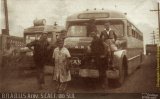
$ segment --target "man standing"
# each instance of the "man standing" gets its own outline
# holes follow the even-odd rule
[[[100,87],[105,88],[106,84],[107,83],[105,79],[106,79],[106,72],[105,74],[106,70],[106,62],[105,58],[106,60],[104,52],[105,50],[103,43],[101,40],[101,39],[98,38],[96,33],[94,32],[92,32],[91,35],[93,38],[92,42],[91,43],[91,47],[90,45],[91,49],[91,52],[92,54],[95,58],[95,62],[96,66],[98,66],[99,73],[99,77],[100,83],[102,86]]]
[[[110,25],[110,23],[108,22],[104,24],[105,29],[102,31],[100,37],[104,44],[106,52],[107,52],[106,55],[107,56],[109,57],[107,59],[108,65],[113,65],[113,59],[114,51],[118,49],[117,48],[115,42],[117,39],[117,37],[114,31],[115,30],[111,30]]]
[[[47,49],[49,45],[49,42],[47,40],[47,35],[46,33],[42,33],[42,34],[39,40],[35,40],[28,44],[27,45],[28,48],[33,51],[33,56],[37,71],[37,78],[39,89],[43,89],[45,81],[44,80],[44,66],[47,60]]]

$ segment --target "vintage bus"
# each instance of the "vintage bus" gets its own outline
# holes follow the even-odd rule
[[[40,38],[40,36],[43,32],[47,32],[48,37],[48,41],[51,42],[55,42],[57,37],[59,36],[61,30],[64,29],[62,26],[54,25],[46,25],[46,20],[44,19],[39,19],[39,20],[37,19],[35,20],[34,20],[33,24],[35,25],[33,26],[32,26],[26,29],[24,29],[24,39],[26,44],[31,42],[32,41]]]
[[[52,44],[53,44],[57,41],[56,40],[61,32],[64,28],[64,27],[56,25],[57,24],[53,25],[46,25],[46,20],[44,19],[35,19],[33,22],[34,26],[32,26],[28,28],[24,29],[24,40],[25,44],[27,44],[31,42],[31,41],[38,40],[43,32],[47,33],[48,39],[48,41]],[[21,52],[27,52],[28,54],[29,55],[28,51],[29,52],[31,52],[30,54],[32,54],[32,52],[26,47],[25,47],[21,49]]]
[[[49,43],[55,47],[54,45],[55,45],[56,40],[59,36],[61,33],[61,31],[65,28],[61,26],[56,25],[58,24],[50,25],[46,25],[46,20],[44,19],[35,19],[33,22],[33,26],[29,27],[25,29],[24,30],[24,39],[25,45],[33,41],[34,40],[38,40],[43,32],[47,33]],[[21,62],[25,64],[25,66],[22,66],[21,71],[21,73],[27,72],[26,74],[30,73],[34,68],[34,64],[32,56],[33,56],[33,52],[32,51],[27,48],[29,47],[24,46],[26,47],[21,48],[21,52],[20,50],[21,56]],[[48,64],[51,64],[51,62],[53,50],[51,49],[48,54],[49,55],[48,57],[49,61],[48,59]]]
[[[109,22],[110,22],[111,26],[111,27],[115,32],[117,36],[117,39],[116,44],[118,48],[119,49],[114,52],[114,62],[113,68],[106,70],[107,78],[110,81],[114,81],[120,85],[123,83],[127,75],[131,74],[137,67],[139,67],[142,61],[143,51],[143,34],[132,22],[128,20],[125,14],[120,12],[109,10],[86,10],[86,11],[68,16],[66,21],[67,37],[64,44],[69,50],[71,54],[72,57],[71,62],[71,73],[73,76],[88,77],[95,78],[99,77],[99,73],[97,68],[94,64],[95,61],[92,58],[86,62],[86,58],[88,54],[87,55],[92,39],[92,37],[87,36],[87,25],[89,21],[89,20],[94,18],[96,22],[95,23],[96,26],[98,31],[98,36],[104,29],[104,23]]]

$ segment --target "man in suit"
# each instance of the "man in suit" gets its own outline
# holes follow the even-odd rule
[[[104,44],[105,48],[105,52],[107,53],[105,53],[107,57],[107,61],[108,65],[113,65],[113,59],[114,51],[117,50],[116,44],[115,43],[117,39],[117,37],[115,31],[110,28],[110,23],[108,22],[104,24],[104,28],[105,28],[101,33],[100,38]]]

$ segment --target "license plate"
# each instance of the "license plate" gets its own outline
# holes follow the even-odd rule
[[[71,62],[71,65],[81,65],[81,60],[79,58],[75,57],[73,58],[72,58],[70,62]]]

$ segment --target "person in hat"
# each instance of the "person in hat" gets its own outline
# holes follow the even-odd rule
[[[113,59],[114,51],[117,50],[116,44],[115,43],[117,39],[117,35],[116,35],[115,31],[110,28],[110,23],[108,22],[104,24],[104,28],[105,28],[101,33],[100,38],[104,43],[105,49],[107,53],[106,52],[106,56],[108,56],[110,57],[107,57],[107,61],[108,65],[112,66],[113,64]]]
[[[64,28],[63,30],[61,30],[59,37],[60,38],[65,39],[66,37],[67,32]]]
[[[37,77],[38,85],[39,89],[43,89],[44,87],[44,82],[45,84],[44,77],[44,64],[45,66],[47,59],[46,61],[47,57],[46,59],[47,55],[47,48],[49,45],[49,43],[47,39],[47,35],[44,31],[44,33],[42,33],[40,38],[37,40],[35,40],[27,44],[27,47],[31,50],[33,51],[33,57],[37,72]]]
[[[106,77],[106,72],[105,74],[106,68],[105,60],[106,62],[105,58],[106,60],[105,55],[105,51],[104,53],[105,49],[105,48],[102,41],[97,35],[95,32],[92,32],[91,35],[92,38],[93,36],[93,39],[91,43],[91,47],[90,45],[91,49],[91,52],[94,57],[96,67],[97,66],[98,66],[99,74],[99,79],[100,83],[102,86],[100,87],[104,88],[105,87],[107,82],[105,81]]]
[[[63,46],[64,44],[64,39],[62,38],[58,38],[57,41],[57,46],[59,46],[55,48],[53,54],[53,58],[55,62],[55,66],[54,70],[53,81],[54,79],[57,83],[58,81],[58,85],[56,89],[57,92],[65,92],[67,87],[67,83],[71,80],[71,76],[69,68],[69,60],[71,56],[69,50]]]
[[[91,18],[88,23],[87,28],[87,37],[88,35],[89,37],[92,32],[96,32],[97,33],[98,32],[97,28],[95,24],[96,22],[94,18]]]

